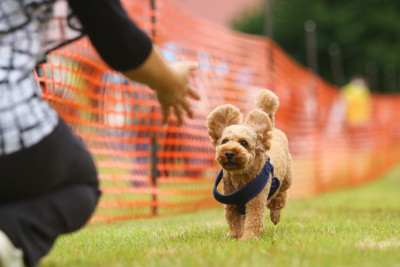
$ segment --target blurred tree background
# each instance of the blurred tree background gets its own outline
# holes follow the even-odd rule
[[[369,82],[371,90],[379,92],[400,92],[400,0],[336,0],[332,1],[324,0],[309,0],[305,1],[293,0],[263,0],[262,5],[254,9],[245,11],[241,16],[232,22],[232,27],[237,30],[252,34],[265,35],[265,20],[267,7],[261,6],[270,1],[273,24],[273,39],[296,60],[307,67],[305,23],[308,19],[314,21],[316,25],[316,41],[318,61],[318,74],[331,83],[341,86],[348,82],[350,78],[356,75],[363,75]],[[335,64],[343,74],[342,78],[333,74],[332,61],[332,55],[341,60],[341,64]]]

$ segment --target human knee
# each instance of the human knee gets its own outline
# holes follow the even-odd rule
[[[69,190],[68,195],[71,196],[68,204],[64,203],[58,203],[60,207],[63,211],[65,215],[64,220],[66,226],[65,233],[75,231],[79,229],[85,225],[89,220],[96,208],[100,195],[100,191],[96,187],[85,185],[82,185],[67,189]]]

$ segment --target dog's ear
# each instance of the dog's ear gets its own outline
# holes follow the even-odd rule
[[[272,137],[268,132],[272,130],[272,124],[268,114],[260,110],[252,110],[248,115],[246,119],[245,120],[244,124],[248,125],[254,129],[254,130],[257,134],[257,149],[261,151],[269,150],[271,146],[271,139]]]
[[[208,115],[207,120],[208,133],[210,137],[213,147],[215,148],[219,139],[221,136],[224,129],[230,125],[239,124],[242,122],[242,115],[239,109],[233,105],[227,104],[228,105],[223,105],[216,108]]]

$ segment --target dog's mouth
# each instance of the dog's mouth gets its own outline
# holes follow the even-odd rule
[[[242,169],[244,165],[242,161],[243,161],[240,157],[228,158],[224,156],[218,156],[217,159],[218,164],[224,169],[228,171],[233,171]]]
[[[226,167],[239,167],[239,164],[232,161],[228,161],[224,163],[223,166]]]

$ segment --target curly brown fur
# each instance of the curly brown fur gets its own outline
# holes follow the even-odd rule
[[[260,237],[262,233],[264,224],[264,213],[266,205],[270,210],[271,221],[275,224],[279,223],[281,210],[285,207],[288,196],[287,190],[291,187],[293,176],[292,159],[288,149],[288,141],[285,134],[274,127],[274,115],[279,105],[279,101],[275,94],[268,90],[261,90],[257,97],[256,104],[261,110],[256,109],[251,111],[244,121],[239,109],[231,104],[220,106],[211,112],[207,118],[208,133],[216,153],[216,162],[224,169],[223,176],[223,194],[229,194],[241,188],[254,178],[260,171],[269,156],[275,168],[274,174],[280,181],[281,186],[267,202],[267,198],[271,184],[270,178],[263,191],[246,204],[246,215],[241,215],[238,211],[236,205],[225,205],[225,214],[230,230],[228,235],[233,238],[239,238],[243,240]]]

